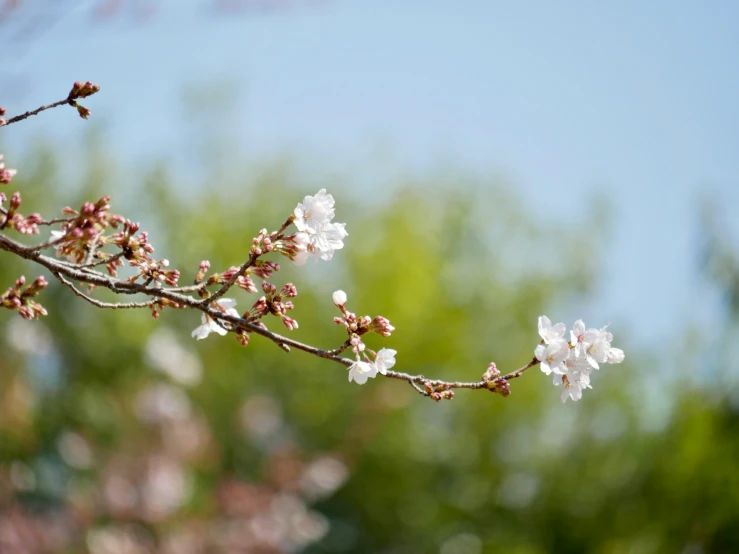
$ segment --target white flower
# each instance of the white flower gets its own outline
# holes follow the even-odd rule
[[[378,371],[375,365],[367,362],[355,361],[349,368],[348,378],[351,383],[352,380],[361,385],[361,384],[365,384],[368,378],[374,378]]]
[[[588,363],[595,369],[599,369],[599,364],[608,362],[608,354],[611,349],[610,341],[612,340],[613,336],[612,334],[606,331],[606,327],[601,328],[603,329],[597,330],[593,329],[593,338],[591,343],[586,345],[585,352]]]
[[[564,373],[563,363],[568,356],[569,350],[567,343],[564,339],[560,339],[547,345],[538,345],[535,350],[535,356],[541,363],[541,370],[547,375],[553,373],[560,374]]]
[[[323,224],[328,223],[334,218],[334,200],[331,194],[326,194],[326,189],[322,189],[314,196],[305,196],[303,202],[299,204],[294,211],[295,218],[294,222],[298,230],[312,234],[318,233],[320,228]]]
[[[546,375],[554,374],[553,383],[557,386],[563,385],[561,399],[563,403],[569,399],[579,401],[585,388],[592,388],[590,384],[590,373],[595,369],[599,369],[601,363],[621,363],[625,357],[623,350],[611,347],[613,335],[607,331],[607,326],[600,329],[586,329],[583,320],[576,320],[571,331],[569,344],[564,338],[564,330],[562,324],[552,325],[550,320],[545,316],[540,316],[538,323],[540,335],[545,343],[537,346],[535,352],[536,357],[541,363],[541,369]]]
[[[387,370],[392,368],[396,364],[395,357],[398,351],[391,349],[382,348],[377,354],[375,359],[374,364],[378,372],[384,375],[386,374]]]
[[[552,325],[551,320],[546,316],[540,316],[538,319],[538,326],[540,335],[546,344],[549,344],[563,338],[566,330],[566,327],[564,323],[559,323],[555,325]]]
[[[564,404],[569,398],[576,402],[581,399],[584,388],[591,388],[588,374],[575,372],[562,375],[554,375],[553,382],[555,386],[563,385],[563,389],[561,393],[561,400]]]
[[[570,349],[567,357],[563,362],[565,373],[569,375],[575,373],[589,374],[591,367],[584,356],[578,354],[574,348]]]
[[[322,188],[315,196],[306,196],[301,204],[297,206],[294,212],[295,217],[294,222],[299,231],[295,238],[295,243],[300,250],[293,260],[298,265],[303,265],[311,254],[326,261],[331,260],[335,251],[344,247],[343,239],[348,236],[344,223],[333,223],[334,211],[334,198]]]
[[[215,332],[222,336],[226,335],[227,331],[217,323],[209,316],[203,312],[201,319],[202,324],[193,331],[191,336],[199,340],[206,338],[211,332]],[[237,302],[233,299],[227,298],[223,298],[216,301],[224,310],[225,314],[237,317],[240,315],[238,313],[234,308]]]
[[[332,297],[333,301],[336,306],[344,306],[347,301],[347,296],[345,292],[341,290],[338,290],[333,293]]]
[[[583,320],[578,320],[574,323],[573,328],[570,332],[571,340],[571,345],[579,357],[581,351],[596,340],[598,331],[595,329],[586,329]]]
[[[322,224],[314,234],[310,235],[310,244],[308,247],[308,251],[313,253],[317,257],[319,257],[325,261],[331,260],[335,251],[344,248],[343,239],[349,234],[345,229],[345,223],[331,223],[327,222]]]

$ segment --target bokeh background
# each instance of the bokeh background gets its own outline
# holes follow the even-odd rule
[[[122,554],[340,552],[476,554],[496,552],[702,553],[739,551],[739,395],[736,358],[739,335],[739,156],[738,6],[731,2],[545,2],[297,0],[2,0],[0,4],[0,104],[15,114],[65,97],[74,80],[92,80],[103,89],[84,103],[94,114],[86,123],[70,109],[57,109],[0,131],[0,145],[27,206],[50,217],[63,206],[111,193],[114,210],[142,223],[158,251],[189,280],[204,257],[217,268],[239,263],[258,229],[278,226],[302,198],[325,186],[337,198],[337,221],[347,221],[347,245],[329,264],[283,269],[276,281],[298,284],[296,339],[328,348],[342,341],[329,294],[340,287],[348,292],[352,311],[388,317],[397,329],[391,338],[369,343],[398,349],[398,369],[435,377],[477,380],[492,359],[506,371],[531,359],[539,314],[570,324],[579,316],[594,327],[609,323],[627,362],[601,370],[581,402],[562,405],[550,380],[534,370],[513,384],[510,398],[469,390],[438,406],[400,382],[347,383],[344,369],[297,352],[288,355],[256,336],[245,350],[231,337],[192,341],[197,315],[165,310],[156,323],[146,312],[102,312],[52,284],[42,298],[51,316],[29,323],[10,313],[0,315],[0,552]],[[37,270],[2,255],[0,285],[7,288],[21,272],[32,278]],[[240,308],[254,302],[243,293]]]

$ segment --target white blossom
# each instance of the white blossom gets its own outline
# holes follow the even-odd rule
[[[546,344],[558,341],[563,338],[566,330],[566,327],[564,323],[557,323],[556,325],[552,325],[551,320],[546,316],[540,316],[538,319],[538,326],[540,335]]]
[[[306,232],[310,234],[318,233],[322,225],[331,221],[334,216],[334,206],[335,202],[332,195],[326,193],[326,189],[322,189],[314,196],[305,196],[303,202],[299,204],[294,211],[295,218],[294,222],[299,231]]]
[[[578,320],[574,323],[573,328],[570,332],[571,340],[571,345],[579,356],[584,347],[585,348],[595,340],[597,334],[597,330],[591,329],[586,330],[584,322],[582,320]]]
[[[375,365],[367,362],[355,361],[349,368],[348,377],[349,381],[354,381],[359,385],[366,383],[367,379],[376,377],[378,370]]]
[[[203,312],[201,319],[202,324],[193,331],[191,336],[199,340],[206,338],[211,332],[215,332],[222,336],[227,335],[227,330],[214,321],[211,317],[204,313]],[[237,317],[239,316],[238,312],[235,309],[236,301],[233,299],[227,298],[223,298],[216,301],[224,310],[225,314]]]
[[[606,327],[604,327],[598,331],[594,330],[592,342],[588,343],[585,349],[587,360],[594,369],[598,369],[600,368],[599,364],[608,362],[608,354],[611,349],[611,345],[610,342],[613,338],[612,334],[606,331]]]
[[[571,331],[569,344],[564,338],[565,327],[561,324],[553,325],[546,316],[541,316],[538,321],[539,333],[545,344],[538,345],[535,350],[536,357],[541,363],[541,370],[548,375],[553,374],[553,382],[556,387],[562,385],[561,399],[563,403],[570,399],[578,402],[586,388],[592,388],[590,384],[590,373],[605,363],[621,363],[625,357],[623,350],[610,346],[614,336],[607,329],[608,325],[600,329],[587,328],[582,320],[576,320]]]
[[[589,365],[585,356],[581,355],[573,348],[569,350],[568,355],[563,363],[563,374],[582,374],[580,373],[588,374],[592,367]]]
[[[343,239],[348,236],[344,223],[336,223],[332,222],[334,215],[334,198],[322,188],[315,196],[306,196],[302,203],[298,204],[294,212],[294,222],[299,231],[295,238],[295,243],[300,250],[293,260],[298,265],[303,265],[312,253],[316,259],[331,260],[335,251],[344,247]]]
[[[311,253],[317,258],[327,261],[331,260],[335,251],[344,248],[343,240],[348,234],[343,223],[334,223],[326,222],[321,225],[316,233],[310,235],[310,243],[306,250]]]
[[[545,345],[541,344],[536,347],[535,352],[535,356],[541,363],[541,370],[547,375],[553,373],[561,375],[564,371],[563,363],[567,357],[569,352],[569,348],[566,341],[560,339]]]
[[[382,348],[377,354],[375,359],[374,364],[378,372],[384,375],[386,374],[387,370],[392,368],[396,364],[395,357],[397,351],[393,349]]]
[[[560,396],[563,403],[569,398],[575,401],[581,400],[584,389],[588,388],[592,388],[590,385],[589,375],[586,373],[579,373],[575,372],[561,375],[554,375],[553,382],[555,386],[563,385],[563,389]]]

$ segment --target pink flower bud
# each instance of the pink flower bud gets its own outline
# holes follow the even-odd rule
[[[235,334],[238,341],[242,346],[247,346],[249,343],[250,336],[249,335],[246,331],[242,330],[239,331],[235,333]]]
[[[78,105],[77,108],[78,113],[82,119],[87,119],[89,118],[91,114],[91,110],[80,105]]]
[[[370,325],[370,329],[376,333],[384,337],[389,337],[395,329],[390,323],[389,320],[382,316],[376,316],[372,321]]]
[[[500,394],[504,397],[508,397],[511,393],[510,389],[510,385],[508,381],[502,378],[497,378],[493,383],[495,388],[489,389],[493,392],[496,392]]]
[[[34,318],[34,313],[33,311],[30,307],[26,306],[20,306],[17,311],[25,320],[30,320]]]
[[[286,316],[282,318],[283,324],[291,331],[298,328],[298,322],[295,320],[287,316]]]
[[[15,211],[20,207],[21,203],[21,197],[20,192],[15,191],[11,197],[10,203],[10,207],[11,211]]]
[[[290,298],[296,297],[298,293],[297,289],[295,285],[291,283],[288,283],[283,286],[281,290],[281,294]]]
[[[483,380],[489,381],[494,379],[500,376],[500,372],[497,368],[495,362],[491,362],[488,367],[484,375],[483,376]]]
[[[48,282],[46,280],[44,276],[38,276],[34,281],[32,285],[32,288],[39,290],[40,290],[47,287],[48,286]]]

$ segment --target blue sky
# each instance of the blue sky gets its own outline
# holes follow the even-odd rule
[[[614,214],[614,229],[603,248],[605,265],[597,302],[586,310],[594,325],[611,321],[646,345],[674,337],[687,320],[708,323],[720,310],[697,276],[697,206],[706,194],[720,202],[729,221],[739,208],[739,70],[739,4],[659,1],[539,2],[416,0],[383,3],[354,0],[326,0],[313,7],[302,1],[294,11],[217,17],[199,0],[162,0],[160,13],[145,23],[137,23],[126,13],[106,24],[90,25],[89,1],[65,0],[68,13],[30,41],[9,40],[8,27],[0,27],[0,102],[13,114],[62,97],[73,80],[89,79],[102,85],[102,93],[86,103],[106,126],[106,139],[132,164],[164,154],[183,155],[187,127],[180,101],[182,85],[201,82],[234,83],[240,101],[221,123],[239,146],[229,155],[248,159],[294,151],[317,167],[346,171],[376,164],[378,150],[390,153],[387,178],[399,167],[424,172],[449,164],[477,174],[504,174],[522,194],[534,215],[553,224],[580,216],[593,192],[606,193]],[[63,109],[10,129],[4,143],[27,144],[41,133],[74,145],[83,126]],[[370,174],[382,184],[383,170],[374,168]],[[346,189],[366,185],[360,177]]]

